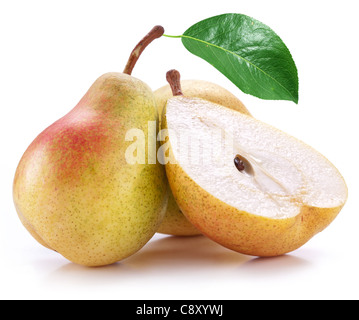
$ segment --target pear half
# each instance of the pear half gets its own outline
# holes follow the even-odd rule
[[[239,99],[228,90],[214,83],[203,80],[181,80],[181,87],[183,94],[187,97],[195,97],[204,99],[214,103],[216,103],[248,115],[250,115],[249,111]],[[181,236],[192,236],[201,234],[186,218],[182,213],[176,202],[172,193],[170,191],[169,195],[168,204],[165,216],[158,231],[160,233]],[[160,129],[161,127],[161,115],[168,100],[173,97],[172,90],[169,84],[156,90],[154,93],[160,117]]]
[[[290,252],[300,247],[331,223],[345,204],[347,197],[347,188],[344,180],[336,168],[321,154],[301,141],[271,126],[244,114],[199,98],[177,96],[168,100],[163,118],[163,127],[167,129],[165,142],[168,152],[166,172],[175,200],[188,220],[206,236],[226,247],[244,254],[259,256],[276,256]]]

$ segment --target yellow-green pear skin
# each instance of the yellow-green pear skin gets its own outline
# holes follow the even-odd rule
[[[181,80],[181,86],[183,94],[187,97],[197,97],[219,104],[247,115],[251,115],[243,103],[234,95],[226,89],[214,83],[203,80]],[[203,234],[199,230],[192,225],[182,213],[181,209],[178,206],[172,194],[170,193],[167,210],[163,221],[158,231],[160,233],[181,236],[190,236]],[[168,99],[172,98],[173,94],[170,85],[166,85],[154,91],[161,122],[161,116]]]
[[[168,200],[168,204],[165,216],[157,232],[170,235],[177,236],[194,236],[203,234],[197,229],[193,226],[183,214],[176,202],[171,191]]]
[[[163,218],[167,206],[168,190],[164,167],[158,163],[154,164],[144,163],[129,164],[125,157],[126,151],[132,141],[126,141],[126,133],[133,128],[141,130],[144,134],[146,147],[149,139],[148,122],[158,121],[158,114],[153,92],[146,84],[134,77],[121,73],[107,73],[97,79],[75,108],[42,132],[27,149],[19,163],[14,179],[13,194],[15,205],[21,221],[35,239],[45,246],[59,253],[72,262],[87,266],[102,266],[117,262],[133,254],[142,248],[156,232]]]

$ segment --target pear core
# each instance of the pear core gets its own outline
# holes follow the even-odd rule
[[[326,208],[340,207],[345,203],[347,196],[346,184],[337,169],[321,154],[301,141],[271,126],[251,117],[202,99],[179,96],[169,100],[166,107],[166,121],[173,159],[193,181],[208,193],[225,203],[241,211],[264,217],[276,219],[284,219],[293,217],[299,214],[303,206]],[[242,162],[245,170],[239,170],[234,161],[238,157]]]

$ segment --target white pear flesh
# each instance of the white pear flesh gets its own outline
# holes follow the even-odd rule
[[[347,189],[344,179],[331,162],[318,152],[301,141],[271,126],[249,116],[202,99],[179,96],[168,101],[164,119],[168,133],[171,161],[165,166],[173,194],[179,206],[187,218],[204,234],[228,248],[251,255],[270,256],[283,254],[294,250],[306,243],[310,238],[330,224],[345,204],[347,197]],[[242,160],[243,169],[239,170],[233,162],[236,157]]]

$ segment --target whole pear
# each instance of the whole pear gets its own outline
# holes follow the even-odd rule
[[[103,266],[119,261],[133,254],[143,247],[155,233],[163,218],[167,202],[167,183],[163,166],[158,163],[129,163],[127,156],[131,142],[126,133],[135,128],[143,133],[143,145],[147,146],[150,138],[156,137],[156,124],[154,130],[149,129],[150,123],[158,121],[158,114],[153,93],[147,84],[130,75],[133,67],[144,47],[163,33],[163,28],[155,27],[136,48],[131,55],[124,73],[106,73],[97,79],[74,109],[43,131],[30,145],[20,161],[14,178],[13,191],[15,205],[21,221],[35,239],[45,246],[59,253],[72,262],[87,266]],[[150,150],[145,150],[147,156]]]
[[[251,114],[240,100],[228,90],[214,83],[203,80],[181,80],[181,89],[184,95],[188,97],[194,97],[201,98],[237,111],[250,116]],[[166,213],[162,223],[158,231],[159,233],[168,234],[179,236],[189,236],[200,235],[201,233],[198,229],[193,226],[183,214],[174,197],[172,192],[170,192]],[[165,85],[154,92],[160,117],[160,123],[162,113],[167,101],[173,97],[173,94],[170,85]]]

